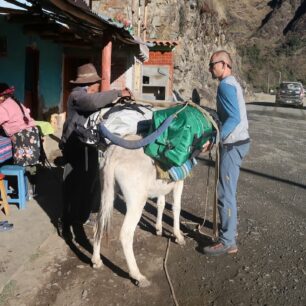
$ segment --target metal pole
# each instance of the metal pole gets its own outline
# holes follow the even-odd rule
[[[140,27],[141,23],[140,21],[141,11],[140,12],[141,8],[141,0],[139,0],[138,3],[138,13],[137,20],[138,24],[137,22],[138,29],[137,34],[139,38],[140,36],[141,31]]]
[[[279,82],[278,82],[280,85],[281,81],[281,71],[277,71],[279,74]]]
[[[133,28],[134,26],[134,21],[135,7],[135,0],[132,0],[131,9],[131,22]]]
[[[267,81],[267,92],[269,95],[269,91],[270,83],[269,85],[270,79],[269,78],[269,74],[268,72]]]
[[[148,2],[149,1],[145,0],[144,7],[144,14],[143,29],[143,39],[144,43],[146,41],[147,23],[147,6]]]

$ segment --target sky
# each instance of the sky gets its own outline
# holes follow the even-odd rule
[[[10,8],[17,9],[23,9],[15,5],[5,1],[6,0],[0,0],[0,7]],[[27,1],[23,0],[19,0],[17,1],[24,4],[28,4],[30,5]]]

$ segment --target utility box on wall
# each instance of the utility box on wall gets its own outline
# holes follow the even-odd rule
[[[172,41],[148,41],[147,43],[154,46],[148,48],[150,49],[149,56],[149,60],[145,62],[143,68],[142,91],[142,95],[144,99],[153,100],[172,101],[174,60],[173,62],[173,50],[177,43]]]
[[[155,66],[145,65],[143,68],[143,74],[142,91],[144,99],[153,100],[167,100],[169,91],[170,80],[169,79],[169,66]]]

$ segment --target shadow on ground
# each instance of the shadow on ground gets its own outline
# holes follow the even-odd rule
[[[276,102],[271,102],[258,101],[254,102],[249,102],[248,105],[256,105],[268,107],[278,107],[287,108],[291,108],[306,109],[306,107],[302,106],[304,107],[298,107],[291,105],[278,105],[274,103]]]
[[[63,171],[62,167],[49,167],[40,167],[37,174],[36,181],[35,195],[35,199],[39,205],[49,217],[52,224],[56,227],[58,218],[60,214],[62,201],[61,196],[62,175]]]

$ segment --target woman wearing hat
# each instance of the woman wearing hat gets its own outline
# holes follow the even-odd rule
[[[99,174],[98,151],[95,147],[89,146],[80,140],[75,128],[79,125],[83,126],[88,116],[111,103],[119,97],[131,95],[128,89],[99,92],[100,81],[101,79],[92,63],[88,63],[79,67],[77,71],[77,79],[69,82],[76,85],[72,91],[68,99],[67,110],[67,117],[63,128],[63,132],[60,144],[60,149],[62,150],[65,163],[63,178],[63,207],[62,216],[59,220],[58,229],[60,235],[69,238],[71,234],[70,230],[70,226],[74,224],[84,224],[88,219],[92,209],[98,209],[100,203],[101,191]]]

